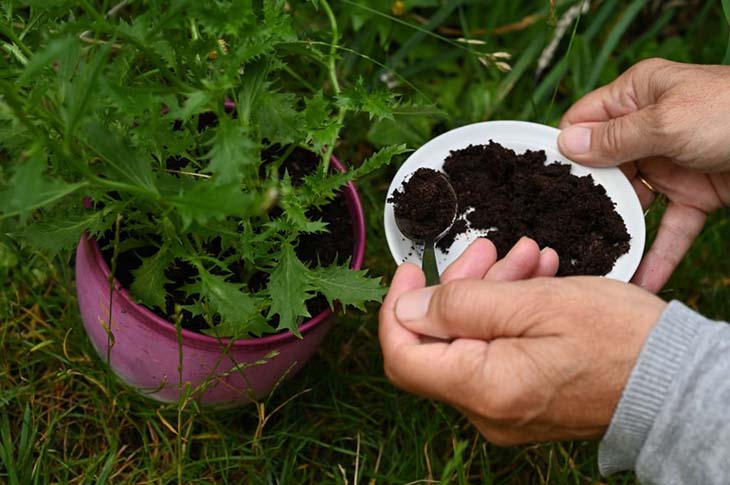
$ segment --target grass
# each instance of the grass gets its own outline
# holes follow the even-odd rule
[[[77,307],[72,272],[68,259],[50,261],[41,253],[29,253],[14,242],[0,239],[0,319],[0,481],[12,484],[59,483],[340,483],[344,484],[409,483],[634,483],[631,472],[601,479],[596,468],[597,444],[589,442],[552,443],[501,449],[486,443],[460,414],[443,405],[399,392],[384,379],[377,339],[377,308],[342,316],[316,356],[303,371],[262,402],[236,410],[220,411],[153,403],[120,384],[100,362],[83,331]],[[560,44],[555,59],[540,78],[533,77],[536,60],[552,35],[550,4],[541,1],[493,2],[455,2],[392,18],[391,1],[371,2],[378,15],[343,1],[338,10],[349,46],[377,61],[372,64],[353,54],[343,53],[341,68],[357,70],[375,86],[389,69],[437,106],[431,112],[405,106],[397,121],[370,125],[368,120],[349,120],[343,152],[356,161],[365,145],[406,140],[415,146],[439,131],[481,119],[526,119],[555,124],[570,102],[643,57],[660,55],[678,60],[710,63],[723,59],[728,30],[718,2],[689,0],[684,7],[654,8],[652,2],[607,0],[595,2]],[[730,235],[730,212],[722,211],[711,217],[703,233],[664,291],[663,297],[681,299],[712,318],[730,318],[730,260],[723,259]],[[368,219],[369,244],[365,265],[388,278],[395,268],[387,253],[380,214],[386,186],[396,166],[359,183]],[[485,40],[489,52],[507,51],[513,55],[510,74],[483,68],[469,49],[457,49],[442,37],[456,38],[455,30]],[[661,203],[648,213],[650,233],[654,232],[661,214]],[[557,15],[576,2],[557,2]],[[364,25],[355,30],[356,15],[362,16]]]

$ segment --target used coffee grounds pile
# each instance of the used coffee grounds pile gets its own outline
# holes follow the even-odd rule
[[[449,177],[458,197],[458,218],[449,233],[437,244],[442,251],[447,251],[458,235],[472,229],[484,234],[495,244],[500,258],[505,256],[512,246],[524,235],[537,241],[541,248],[547,246],[556,250],[560,258],[558,276],[579,275],[604,275],[609,273],[618,257],[628,252],[630,238],[623,220],[603,187],[595,184],[591,175],[579,177],[570,173],[571,166],[556,162],[546,165],[545,151],[529,151],[519,154],[490,140],[487,145],[471,145],[463,149],[451,151],[444,164],[444,170]],[[426,208],[434,200],[420,197],[421,211],[437,213],[436,207]],[[406,183],[403,196],[407,196],[409,187]],[[397,194],[394,198],[397,210]]]

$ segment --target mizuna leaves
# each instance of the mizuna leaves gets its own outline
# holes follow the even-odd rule
[[[312,297],[314,288],[308,276],[309,269],[298,259],[291,244],[283,243],[280,259],[271,274],[268,288],[271,301],[269,317],[279,316],[279,329],[288,329],[299,336],[297,326],[299,317],[309,317],[310,315],[305,302]]]

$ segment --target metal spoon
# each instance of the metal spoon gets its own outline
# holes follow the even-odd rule
[[[422,269],[426,277],[426,282],[427,286],[436,285],[440,283],[440,279],[435,254],[435,246],[437,242],[447,234],[455,222],[457,214],[457,196],[446,174],[439,172],[449,190],[450,200],[443,202],[451,204],[453,208],[453,214],[448,225],[443,228],[438,228],[441,232],[426,235],[414,233],[415,225],[419,222],[403,216],[396,214],[395,219],[396,224],[403,235],[417,244],[424,243],[424,250],[422,260]]]

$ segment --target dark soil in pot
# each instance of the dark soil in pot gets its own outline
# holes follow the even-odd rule
[[[317,210],[309,211],[308,216],[314,220],[320,219],[328,224],[328,233],[302,234],[299,239],[296,251],[300,259],[313,265],[329,265],[335,262],[344,263],[351,257],[355,243],[352,223],[348,206],[344,197],[339,197]],[[176,305],[189,305],[195,302],[181,290],[197,275],[195,268],[184,261],[177,260],[166,270],[166,276],[173,282],[165,286],[167,292],[165,309],[154,308],[150,310],[170,322]],[[130,287],[134,279],[132,272],[141,266],[141,257],[149,257],[155,253],[157,249],[150,247],[141,247],[122,252],[117,257],[115,276],[125,289]],[[280,169],[280,176],[286,169],[295,185],[307,174],[318,168],[319,158],[312,153],[302,149],[295,149]],[[202,317],[192,315],[183,309],[181,324],[186,329],[198,332],[211,327]],[[110,268],[113,254],[113,234],[107,234],[99,242],[102,253]],[[265,273],[257,273],[247,282],[251,291],[258,291],[267,285],[269,276]],[[329,307],[325,298],[317,297],[307,302],[309,312],[313,317]],[[169,161],[176,171],[187,164],[176,159]],[[210,247],[210,253],[217,254],[216,248]],[[278,209],[274,209],[270,214],[276,217]],[[236,267],[231,267],[232,273],[237,274]],[[124,239],[123,230],[120,239]]]
[[[446,252],[457,236],[471,229],[484,233],[488,231],[488,237],[495,245],[501,259],[523,235],[536,240],[541,247],[548,246],[556,250],[560,258],[559,276],[576,275],[604,275],[610,271],[618,257],[628,252],[630,238],[623,220],[602,186],[596,185],[591,175],[580,177],[570,174],[570,166],[556,162],[546,165],[545,151],[526,151],[522,155],[491,141],[485,145],[471,145],[463,149],[452,151],[445,161],[444,170],[449,177],[458,197],[459,216],[451,230],[437,245]]]

